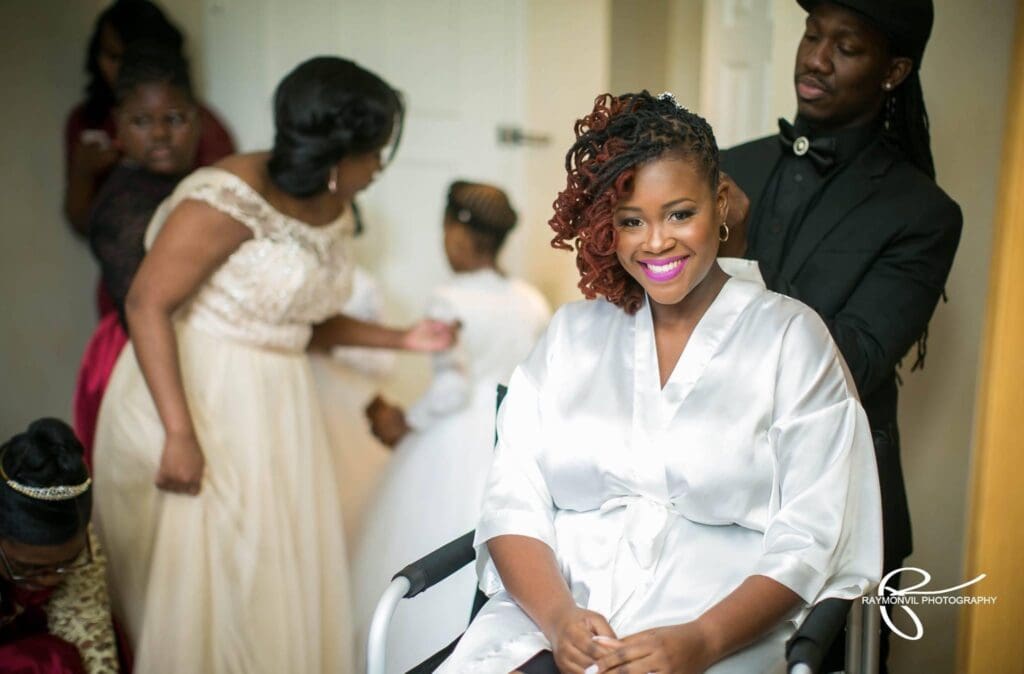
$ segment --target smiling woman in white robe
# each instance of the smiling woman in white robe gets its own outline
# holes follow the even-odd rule
[[[810,605],[829,597],[856,598],[880,578],[882,537],[878,479],[868,423],[828,329],[814,311],[799,302],[766,290],[753,263],[734,261],[731,278],[722,271],[698,229],[725,218],[694,224],[706,198],[672,199],[702,190],[690,161],[654,154],[655,159],[636,171],[634,195],[620,200],[628,215],[616,215],[618,260],[644,288],[635,315],[602,298],[568,304],[557,312],[540,343],[514,373],[498,421],[499,439],[476,535],[480,587],[491,597],[439,672],[464,674],[554,670],[532,668],[534,655],[552,649],[563,672],[617,671],[614,654],[590,645],[592,634],[632,643],[629,636],[660,628],[692,625],[717,610],[720,641],[690,659],[677,644],[673,653],[629,656],[645,665],[636,671],[741,673],[764,671],[783,656],[785,642]],[[582,618],[586,643],[560,655],[553,635],[571,641],[550,608],[557,600],[531,589],[544,583],[557,595],[558,585],[540,577],[547,547],[576,606],[594,613]],[[662,351],[666,312],[704,291],[709,296],[671,366],[666,368]],[[751,622],[721,608],[738,597],[754,598]],[[688,212],[659,206],[693,200]],[[700,264],[707,264],[705,276],[686,277]],[[509,556],[509,540],[526,551]],[[670,259],[680,251],[679,273]]]

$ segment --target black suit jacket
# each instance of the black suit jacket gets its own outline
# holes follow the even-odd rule
[[[872,142],[828,183],[820,199],[799,224],[780,269],[761,268],[766,284],[772,290],[799,299],[817,311],[826,322],[852,373],[872,428],[880,477],[884,520],[886,571],[910,554],[912,548],[909,516],[899,456],[896,365],[924,332],[946,282],[960,236],[963,218],[959,207],[930,179],[880,138]],[[765,189],[783,150],[776,135],[725,150],[721,157],[722,167],[749,196],[752,214],[765,203]],[[756,258],[756,250],[747,255]]]

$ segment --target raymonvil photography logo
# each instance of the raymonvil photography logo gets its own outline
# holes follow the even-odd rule
[[[866,595],[861,598],[864,605],[878,606],[883,620],[894,634],[908,640],[920,640],[924,635],[924,628],[913,607],[928,605],[943,605],[954,606],[995,604],[999,597],[995,596],[952,594],[977,583],[985,578],[986,574],[980,574],[973,579],[949,588],[934,590],[920,589],[931,583],[932,575],[925,570],[915,567],[903,567],[887,573],[879,583],[876,595]],[[914,625],[914,631],[909,634],[899,629],[893,622],[889,610],[894,607],[901,609]],[[907,578],[912,578],[914,574],[919,574],[920,581],[902,589],[891,587],[888,583],[901,572]]]

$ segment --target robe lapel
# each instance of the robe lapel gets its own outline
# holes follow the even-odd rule
[[[880,140],[873,143],[847,168],[841,171],[826,187],[816,205],[806,216],[787,254],[781,270],[782,277],[792,281],[821,242],[843,219],[846,215],[876,191],[882,178],[892,162],[892,157]]]
[[[736,321],[750,303],[764,292],[764,288],[753,282],[730,278],[717,297],[697,324],[664,388],[658,397],[658,431],[667,428],[678,412],[680,407],[694,388],[731,331]]]
[[[637,492],[662,501],[667,499],[668,490],[663,460],[656,448],[656,430],[661,428],[661,402],[660,377],[655,344],[652,317],[649,298],[645,297],[641,308],[633,318],[634,330],[634,345],[633,362],[634,374],[632,427],[631,432],[633,471]]]

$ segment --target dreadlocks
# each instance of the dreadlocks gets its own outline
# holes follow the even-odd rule
[[[885,105],[884,133],[887,141],[901,149],[909,161],[934,181],[936,174],[930,144],[929,120],[924,101],[919,74],[916,62],[913,71],[897,90],[888,95]]]
[[[719,152],[711,127],[703,118],[679,106],[670,93],[655,97],[646,91],[616,96],[605,94],[597,97],[592,112],[575,123],[576,140],[566,156],[567,185],[554,202],[554,215],[548,223],[556,233],[551,243],[554,248],[577,251],[576,264],[581,276],[578,286],[588,300],[601,295],[630,314],[635,313],[643,303],[643,289],[620,265],[615,252],[617,237],[612,215],[616,203],[630,193],[635,170],[639,165],[664,155],[674,153],[689,160],[708,181],[713,190],[717,189],[719,177]]]

